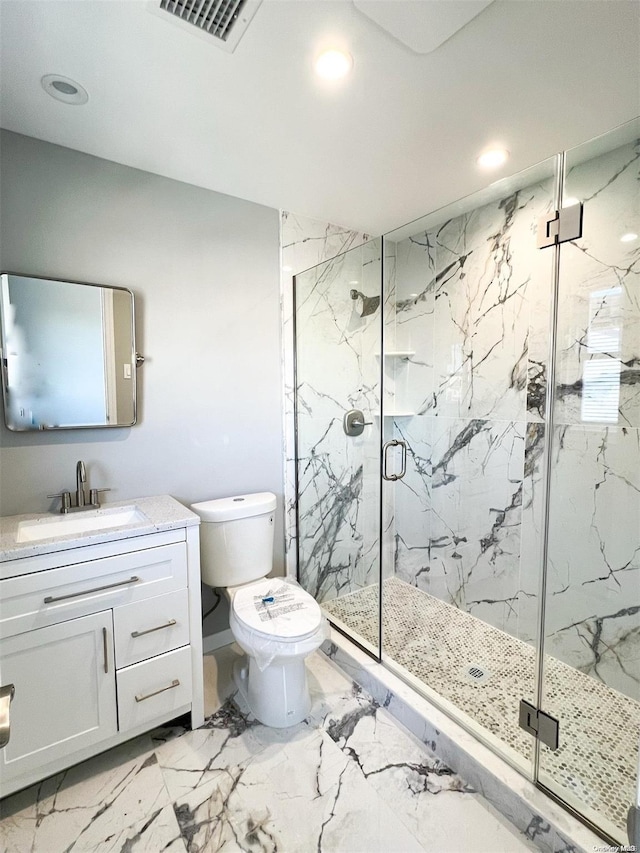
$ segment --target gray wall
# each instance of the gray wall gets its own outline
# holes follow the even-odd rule
[[[45,495],[74,487],[76,460],[85,460],[91,487],[111,487],[110,501],[167,493],[184,503],[246,492],[268,490],[276,493],[279,507],[274,566],[276,573],[283,573],[284,559],[280,341],[278,212],[269,208],[150,174],[3,130],[0,137],[0,269],[21,273],[128,287],[136,297],[137,348],[147,358],[139,373],[139,424],[131,428],[42,433],[14,433],[0,427],[0,515],[51,510],[55,506]],[[206,623],[205,634],[226,627],[225,608],[220,608]]]

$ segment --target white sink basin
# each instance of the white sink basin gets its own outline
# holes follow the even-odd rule
[[[150,523],[148,517],[135,506],[126,506],[104,509],[81,511],[77,513],[54,516],[45,516],[36,519],[20,522],[18,526],[16,541],[20,543],[37,541],[64,536],[88,534],[111,529],[115,529],[138,524]]]

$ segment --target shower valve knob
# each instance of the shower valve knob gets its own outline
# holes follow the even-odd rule
[[[371,425],[373,422],[366,422],[362,411],[354,409],[345,413],[343,420],[343,428],[346,435],[352,437],[356,437],[362,434],[366,425]]]

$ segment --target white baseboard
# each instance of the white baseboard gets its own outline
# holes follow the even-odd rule
[[[203,653],[208,653],[234,642],[234,638],[231,629],[226,629],[226,630],[210,635],[203,637]]]

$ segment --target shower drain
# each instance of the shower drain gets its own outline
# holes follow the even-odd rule
[[[476,684],[481,684],[491,679],[492,673],[480,664],[472,663],[462,668],[460,675],[467,681]]]

